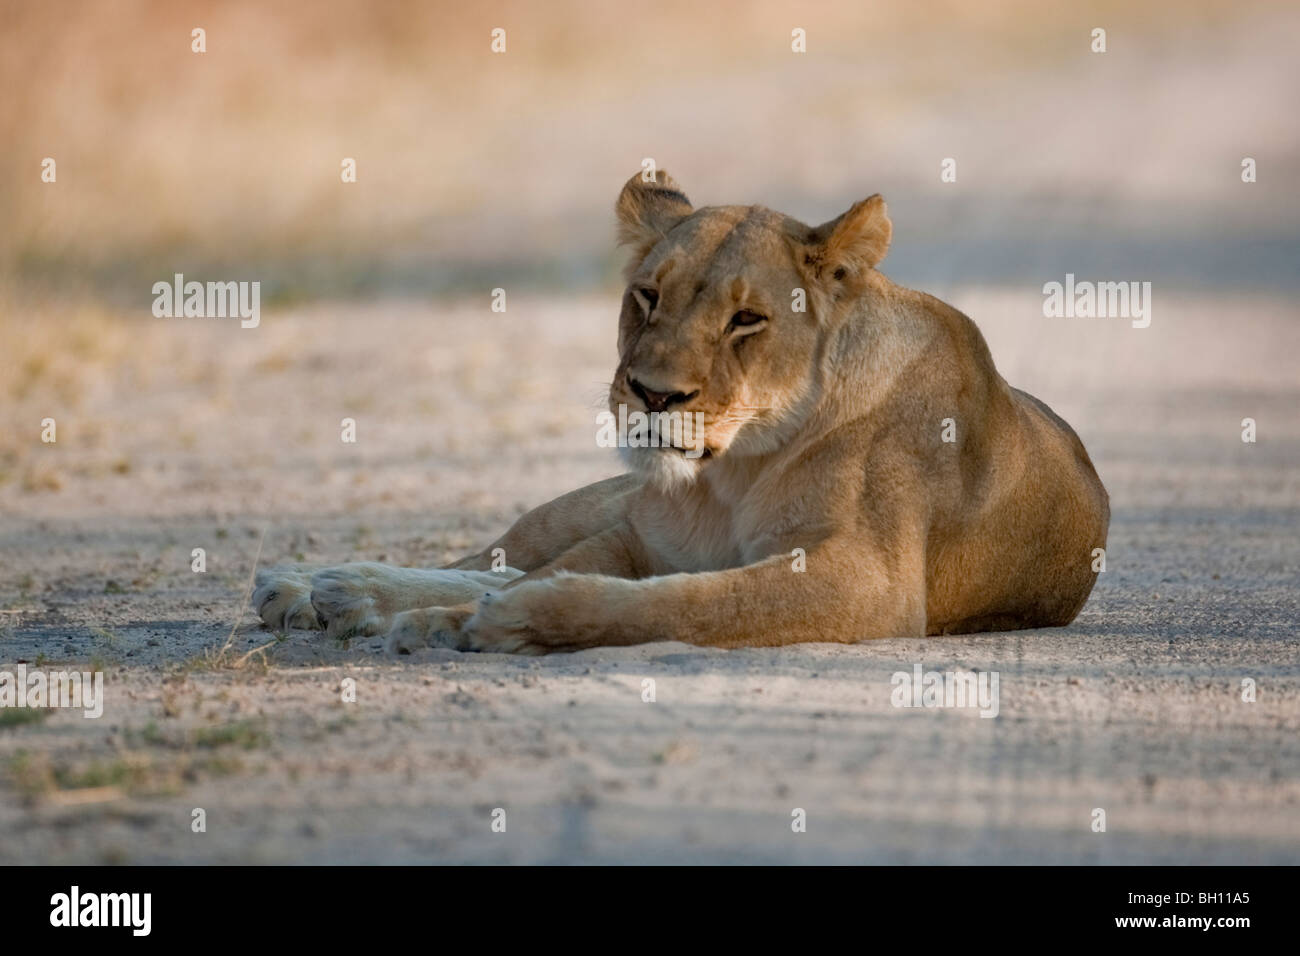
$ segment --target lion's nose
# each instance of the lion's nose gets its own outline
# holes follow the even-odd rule
[[[630,388],[644,403],[649,411],[657,413],[667,410],[671,405],[688,401],[699,394],[698,390],[688,393],[680,391],[657,391],[649,388],[629,375],[627,380]]]

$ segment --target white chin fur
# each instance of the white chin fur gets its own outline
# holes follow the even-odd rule
[[[621,458],[634,471],[644,476],[651,485],[666,493],[691,485],[697,479],[700,458],[690,459],[675,451],[644,447],[624,447],[619,449]]]

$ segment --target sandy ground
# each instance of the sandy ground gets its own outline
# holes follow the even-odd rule
[[[435,565],[486,542],[528,506],[618,470],[611,453],[594,446],[595,416],[613,360],[614,295],[577,300],[513,297],[504,316],[479,303],[340,306],[266,314],[256,331],[220,321],[65,316],[50,360],[10,369],[0,477],[0,666],[104,668],[107,702],[98,721],[64,710],[34,721],[0,720],[0,862],[523,862],[1300,863],[1300,643],[1297,639],[1300,493],[1300,330],[1291,307],[1265,298],[1162,292],[1148,330],[1113,319],[1045,320],[1037,290],[933,289],[979,321],[1006,378],[1051,403],[1083,436],[1110,491],[1114,513],[1106,571],[1076,623],[1059,630],[726,653],[673,643],[529,659],[435,651],[392,662],[373,639],[338,645],[306,631],[279,637],[260,628],[243,601],[253,562],[369,560]],[[890,676],[918,665],[998,672],[1000,714],[892,707]],[[59,441],[42,445],[39,422],[56,418]],[[357,419],[358,442],[340,442],[341,418]],[[1258,443],[1239,440],[1244,417],[1258,421]],[[206,549],[207,572],[191,571],[191,549]],[[341,702],[344,679],[356,681],[357,703]],[[206,833],[191,832],[193,809],[206,811]],[[806,810],[807,832],[791,831],[794,808]],[[1256,681],[1257,701],[1241,701],[1242,679]],[[1106,832],[1093,832],[1094,808],[1106,810]],[[506,832],[492,831],[494,809],[506,810]],[[643,679],[655,680],[655,701],[642,700]]]

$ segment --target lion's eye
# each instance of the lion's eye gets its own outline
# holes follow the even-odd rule
[[[754,327],[766,322],[767,317],[755,312],[748,310],[743,310],[734,314],[731,319],[729,324],[732,329]]]
[[[634,291],[634,295],[639,298],[646,314],[649,315],[657,305],[659,296],[656,290],[648,288],[640,288]]]

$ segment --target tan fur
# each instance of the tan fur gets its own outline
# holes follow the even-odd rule
[[[630,179],[616,203],[622,240],[633,248],[619,326],[620,360],[610,392],[610,408],[646,409],[643,397],[705,416],[705,456],[693,459],[674,448],[627,449],[632,474],[580,489],[528,513],[496,543],[451,568],[480,572],[459,602],[430,571],[351,576],[381,612],[346,627],[389,634],[389,648],[398,652],[429,644],[530,653],[665,640],[734,647],[1065,625],[1079,612],[1094,584],[1093,549],[1106,546],[1108,497],[1078,437],[1047,406],[1001,379],[978,329],[967,317],[933,297],[896,286],[877,270],[893,234],[884,201],[874,195],[816,229],[759,206],[692,208],[676,184],[660,172],[655,180]],[[271,571],[261,582],[259,609],[267,621],[289,625],[305,587]],[[498,547],[522,575],[476,600]],[[792,311],[794,289],[806,293],[807,311]],[[946,418],[955,424],[955,442],[942,441]],[[325,572],[324,581],[337,593],[340,575]]]

